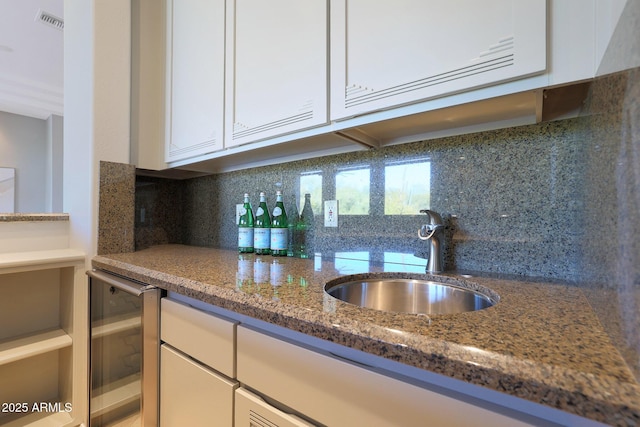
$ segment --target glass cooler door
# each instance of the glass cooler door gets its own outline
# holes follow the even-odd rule
[[[90,277],[90,329],[91,333],[90,348],[90,425],[95,427],[108,426],[156,426],[158,417],[158,334],[160,290],[154,287],[137,283],[98,271],[94,270],[88,273]]]

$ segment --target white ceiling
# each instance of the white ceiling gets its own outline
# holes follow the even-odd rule
[[[52,114],[63,116],[63,31],[42,23],[38,18],[40,9],[60,19],[64,18],[64,0],[0,0],[0,111],[46,119]]]

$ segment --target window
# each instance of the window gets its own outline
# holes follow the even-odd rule
[[[388,164],[385,168],[385,197],[384,210],[385,215],[417,215],[421,209],[428,209],[430,206],[430,162],[427,158],[423,160],[401,163]]]
[[[340,215],[368,215],[370,202],[370,169],[368,168],[358,168],[343,170],[339,171],[336,175],[336,198],[339,202],[339,209]]]
[[[385,251],[383,255],[384,257],[384,261],[383,268],[385,272],[401,272],[420,273],[424,273],[427,262],[425,259],[416,257],[416,256],[410,253],[390,252]]]
[[[299,212],[301,213],[304,206],[305,194],[308,193],[311,195],[311,206],[315,216],[322,213],[322,202],[323,198],[322,189],[322,175],[321,171],[310,172],[302,173],[300,177],[300,189]]]
[[[351,274],[366,273],[370,271],[370,264],[369,266],[370,255],[368,251],[358,251],[354,252],[336,252],[334,260],[335,269],[341,274]]]

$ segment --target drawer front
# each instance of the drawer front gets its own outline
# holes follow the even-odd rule
[[[236,331],[237,323],[172,300],[164,297],[161,302],[161,340],[173,346],[191,357],[231,378],[235,378],[236,374],[235,351]]]
[[[303,420],[295,415],[286,413],[270,405],[258,396],[242,388],[238,388],[235,393],[235,427],[264,426],[293,427],[312,427],[313,425]]]
[[[522,427],[531,425],[513,418],[410,384],[326,355],[292,344],[241,326],[238,330],[238,381],[322,424],[334,427],[359,425],[374,426],[398,426],[441,425],[467,427],[471,419],[474,425],[500,427]]]
[[[237,382],[228,379],[195,362],[172,348],[165,344],[161,347],[160,402],[160,427],[187,426],[193,427],[204,426],[233,426],[233,399],[234,391],[238,386]]]

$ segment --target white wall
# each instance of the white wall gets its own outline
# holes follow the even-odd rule
[[[46,189],[51,180],[46,169],[48,149],[47,130],[47,121],[0,111],[0,167],[6,167],[15,168],[15,212],[26,213],[38,213],[51,212],[51,205],[46,203]]]
[[[142,169],[162,170],[167,168],[164,158],[165,106],[164,102],[165,94],[165,54],[166,0],[131,0],[132,10],[132,47],[131,141],[131,163]]]
[[[63,212],[63,206],[62,204],[63,196],[63,120],[62,116],[52,115],[46,121],[47,158],[46,163],[47,184],[45,191],[46,205],[50,212]]]
[[[596,66],[601,63],[620,18],[627,3],[627,0],[596,0],[595,6],[596,44],[595,48],[596,62]],[[633,2],[637,2],[637,0],[630,0]]]
[[[600,48],[601,59],[598,65],[596,76],[601,76],[633,68],[640,67],[640,0],[616,0],[610,3],[600,0],[609,6],[603,7],[602,13],[603,17],[596,22],[603,27],[603,32],[610,37],[602,42]]]
[[[129,163],[130,69],[131,6],[129,0],[65,0],[64,85],[65,89],[64,126],[64,148],[63,209],[70,214],[71,247],[85,251],[89,257],[86,264],[97,251],[97,228],[99,173],[100,160],[123,163]]]

